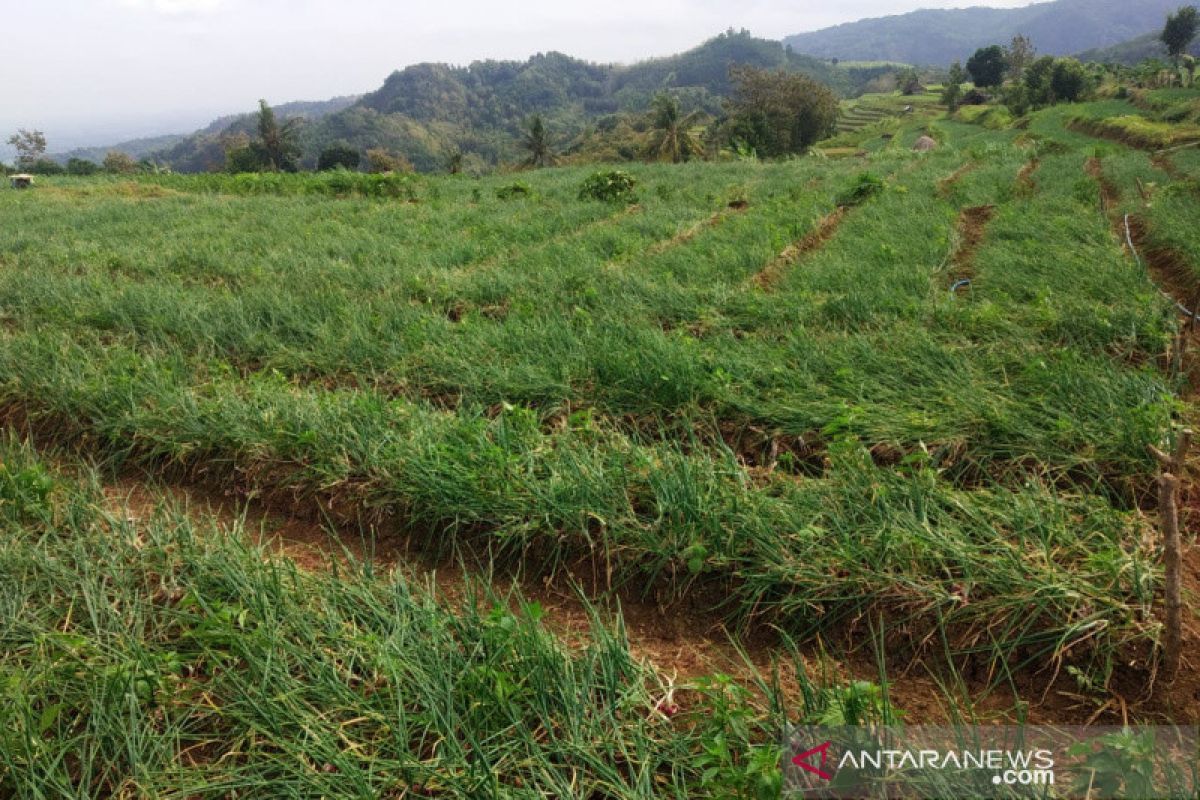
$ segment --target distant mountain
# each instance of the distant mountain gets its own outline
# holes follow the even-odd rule
[[[1000,9],[980,7],[942,10],[922,10],[900,15],[868,19],[789,37],[783,41],[796,50],[820,58],[850,60],[889,60],[928,65],[947,65],[956,60],[966,60],[978,47],[1010,41],[1017,33],[1030,37],[1040,54],[1067,55],[1095,48],[1110,47],[1162,28],[1168,13],[1172,12],[1186,0],[1056,0],[1013,9]]]
[[[108,146],[76,148],[66,152],[49,154],[49,158],[63,164],[73,158],[81,159],[99,163],[111,152],[115,151],[124,153],[139,160],[165,148],[172,146],[186,137],[180,134],[169,134],[158,136],[139,138]]]
[[[428,63],[415,65],[392,73],[380,88],[329,114],[310,118],[301,131],[305,166],[313,165],[321,149],[336,142],[363,150],[378,147],[404,154],[419,170],[440,169],[451,150],[459,150],[491,163],[515,158],[524,122],[533,114],[541,114],[558,143],[564,144],[615,115],[645,111],[656,93],[667,89],[677,94],[686,108],[718,113],[730,90],[729,67],[737,63],[805,73],[845,94],[874,77],[882,70],[847,70],[801,54],[781,44],[731,30],[686,53],[627,66],[599,65],[558,53],[538,54],[524,61],[479,61],[464,67]],[[224,167],[223,139],[253,127],[252,115],[231,121],[220,120],[157,155],[181,171],[201,171]],[[280,117],[294,116],[287,105],[276,109]]]
[[[214,135],[224,131],[241,127],[250,130],[256,118],[253,113],[227,115],[216,119],[204,128],[192,135],[174,134],[133,139],[106,146],[76,148],[67,152],[50,154],[49,158],[64,164],[73,157],[100,163],[109,152],[121,152],[139,160],[144,158],[157,157],[170,162],[162,155],[198,136]],[[344,109],[358,101],[361,95],[352,95],[321,101],[301,101],[285,103],[275,107],[276,113],[285,118],[296,117],[307,120],[315,120]]]
[[[1118,44],[1103,48],[1095,48],[1076,54],[1079,59],[1086,62],[1115,63],[1130,65],[1135,65],[1147,59],[1156,58],[1166,61],[1169,57],[1166,48],[1159,39],[1159,33],[1155,31]],[[1200,39],[1196,39],[1187,51],[1194,56],[1200,56]]]

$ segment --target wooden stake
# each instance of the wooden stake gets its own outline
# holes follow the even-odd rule
[[[1164,595],[1165,627],[1163,644],[1164,652],[1164,670],[1168,681],[1177,675],[1181,662],[1183,606],[1182,595],[1182,545],[1179,527],[1178,502],[1181,481],[1191,443],[1192,430],[1183,430],[1179,434],[1173,454],[1169,455],[1153,447],[1149,450],[1162,467],[1163,472],[1159,479],[1159,507],[1164,543],[1164,558],[1165,588]]]

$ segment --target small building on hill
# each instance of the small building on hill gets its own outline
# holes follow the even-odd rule
[[[10,184],[13,189],[27,189],[31,187],[33,182],[33,176],[26,174],[17,174],[10,176]]]

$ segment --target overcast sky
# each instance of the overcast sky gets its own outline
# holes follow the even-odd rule
[[[623,62],[685,50],[727,28],[747,28],[759,36],[774,38],[865,17],[899,13],[922,7],[977,5],[1012,7],[1030,4],[1030,0],[609,0],[581,3],[568,0],[446,0],[422,3],[383,0],[0,0],[0,32],[0,133],[22,126],[45,129],[53,151],[84,143],[101,145],[129,136],[190,130],[223,113],[252,108],[259,96],[275,103],[373,91],[392,70],[421,61],[464,63],[481,58],[524,58],[539,51],[557,50],[594,61]]]

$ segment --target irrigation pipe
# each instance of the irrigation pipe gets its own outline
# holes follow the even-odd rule
[[[955,282],[950,288],[950,292],[952,295],[956,293],[958,289],[971,286],[972,281],[968,279],[964,279]]]
[[[1191,319],[1196,320],[1200,320],[1200,314],[1190,310],[1181,302],[1162,288],[1156,285],[1156,287],[1163,296],[1172,301],[1179,312]],[[1144,267],[1142,260],[1137,251],[1132,239],[1129,214],[1124,214],[1124,224],[1126,237],[1126,241],[1134,258],[1140,269]]]
[[[1196,140],[1168,148],[1155,151],[1154,155],[1158,155],[1170,153],[1189,148],[1200,146],[1200,140]]]

